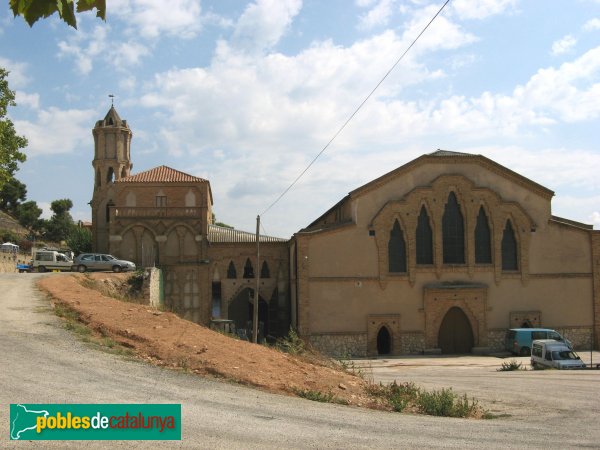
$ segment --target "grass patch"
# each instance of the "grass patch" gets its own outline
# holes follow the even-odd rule
[[[398,384],[395,381],[389,385],[373,384],[367,388],[367,392],[372,396],[386,403],[394,412],[401,412],[407,410],[414,412],[435,416],[469,418],[491,418],[492,414],[480,407],[476,399],[469,400],[466,395],[460,396],[453,392],[452,388],[430,391],[424,391],[411,382]]]
[[[502,362],[502,363],[501,367],[496,370],[498,371],[511,371],[526,370],[526,368],[522,367],[521,363],[515,360],[511,360],[507,362]]]
[[[324,393],[320,391],[306,389],[292,388],[293,392],[300,397],[303,398],[314,401],[328,403],[345,404],[349,403],[345,400],[341,399],[337,397],[331,392]]]
[[[85,325],[81,320],[80,314],[76,311],[61,303],[54,303],[54,311],[56,315],[64,320],[64,328],[73,333],[82,341],[86,343],[91,344],[98,349],[112,354],[130,357],[134,356],[134,352],[130,349],[120,344],[107,336],[106,330],[102,329],[95,333],[92,329]]]

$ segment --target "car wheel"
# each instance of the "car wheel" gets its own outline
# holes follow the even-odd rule
[[[122,269],[120,266],[116,265],[114,266],[113,267],[113,272],[118,273],[119,273],[123,270]]]
[[[46,272],[46,270],[45,266],[39,266],[38,268],[38,272],[42,273]]]
[[[529,356],[531,355],[531,351],[529,347],[523,346],[525,347],[521,347],[520,352],[520,356]]]
[[[78,271],[78,272],[82,273],[86,272],[86,268],[87,269],[85,265],[79,265],[77,269]]]

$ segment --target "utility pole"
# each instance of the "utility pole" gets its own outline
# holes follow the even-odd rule
[[[260,262],[259,229],[260,231],[260,215],[257,215],[256,224],[256,253],[257,257],[256,259],[257,263],[256,268],[256,287],[254,295],[253,310],[253,337],[252,339],[254,343],[258,343],[258,320],[259,298],[260,274],[261,269]]]

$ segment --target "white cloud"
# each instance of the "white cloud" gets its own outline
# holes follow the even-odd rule
[[[599,30],[600,28],[600,19],[598,18],[594,18],[589,20],[584,24],[583,29],[584,31],[588,31]]]
[[[301,0],[257,0],[256,2],[248,5],[236,24],[233,36],[233,43],[238,48],[244,49],[251,52],[267,50],[277,44],[291,23],[293,18],[298,14],[302,5]]]
[[[368,30],[378,26],[387,25],[392,14],[395,0],[380,0],[376,5],[365,14],[360,17],[359,28]]]
[[[15,128],[28,139],[28,146],[26,151],[28,156],[69,153],[78,148],[89,146],[90,123],[94,123],[96,112],[89,110],[62,110],[53,107],[46,110],[39,110],[37,114],[37,120],[33,122],[21,120],[14,120]]]
[[[88,75],[93,70],[94,62],[97,58],[110,64],[110,67],[121,73],[129,71],[132,67],[140,64],[142,57],[149,55],[151,51],[145,46],[132,40],[125,42],[110,42],[111,31],[110,27],[102,25],[98,25],[93,28],[92,33],[86,33],[81,26],[76,34],[72,34],[69,38],[58,43],[59,51],[58,55],[60,58],[65,57],[70,57],[74,59],[78,71],[84,75]]]
[[[19,107],[26,107],[36,109],[39,107],[39,94],[35,93],[29,94],[23,91],[15,91],[15,101]]]
[[[0,56],[0,66],[8,71],[9,71],[8,79],[9,83],[9,87],[13,90],[25,87],[31,80],[30,76],[27,75],[28,67],[28,63],[17,62]]]
[[[449,5],[453,12],[461,19],[484,19],[490,16],[503,13],[507,10],[515,9],[519,1],[520,0],[479,0],[475,1],[471,0],[453,0]]]
[[[552,45],[552,55],[560,55],[568,52],[576,45],[577,41],[572,35],[567,35],[559,40],[555,41]]]
[[[119,17],[123,22],[128,23],[135,32],[145,38],[155,39],[164,34],[186,39],[196,36],[201,29],[202,24],[200,0],[121,0],[112,13]]]
[[[590,222],[594,225],[594,227],[596,230],[600,229],[600,211],[593,211],[589,218]]]

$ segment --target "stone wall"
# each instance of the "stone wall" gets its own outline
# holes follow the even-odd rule
[[[407,332],[405,333],[401,333],[401,354],[422,354],[426,347],[425,334],[421,332]]]
[[[491,352],[501,352],[505,350],[505,338],[507,329],[504,328],[500,329],[489,329],[487,333],[488,341],[487,346]]]
[[[356,333],[354,334],[314,334],[309,336],[309,343],[319,351],[330,356],[346,358],[349,357],[363,357],[367,356],[367,333]]]
[[[554,329],[562,335],[562,336],[571,341],[575,350],[589,350],[591,345],[592,331],[592,327],[558,327]]]

